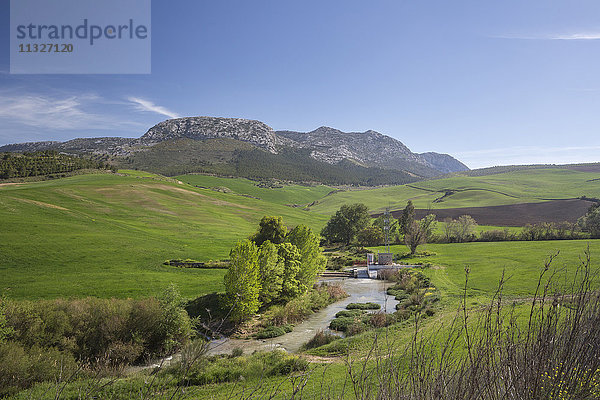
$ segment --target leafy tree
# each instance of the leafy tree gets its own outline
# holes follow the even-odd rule
[[[251,239],[258,246],[262,245],[266,241],[268,240],[275,244],[279,244],[284,242],[288,233],[287,228],[283,223],[283,220],[281,216],[264,216],[260,222],[258,232],[253,235]]]
[[[591,237],[596,238],[600,238],[600,205],[596,204],[591,207],[588,211],[585,216],[581,217],[578,221],[578,225],[581,227],[582,231],[590,233]]]
[[[382,229],[376,226],[371,226],[365,228],[358,233],[357,237],[357,241],[359,245],[364,246],[375,246],[379,245],[383,242],[385,238],[384,233]]]
[[[402,213],[399,219],[399,229],[401,234],[407,234],[412,228],[412,223],[415,219],[415,209],[413,204],[411,200],[408,200],[407,204]]]
[[[268,304],[278,299],[282,291],[284,268],[283,260],[280,259],[277,246],[268,240],[259,247],[258,261],[260,276],[261,288],[259,295],[259,299],[262,304]]]
[[[299,279],[299,275],[301,268],[301,255],[296,246],[290,243],[283,243],[278,245],[278,254],[284,266],[283,281],[282,285],[281,300],[289,300],[296,297],[302,293],[301,284]]]
[[[459,242],[465,242],[473,236],[475,227],[477,226],[477,223],[473,217],[469,215],[463,215],[458,218],[457,223],[457,238]]]
[[[425,236],[427,242],[432,242],[434,238],[434,234],[437,224],[436,215],[432,214],[429,214],[422,219],[421,218],[420,223],[421,227],[424,232]]]
[[[448,218],[445,219],[444,236],[448,242],[453,242],[455,241],[460,243],[468,241],[473,239],[474,235],[474,230],[478,223],[469,215],[462,215],[456,220]]]
[[[163,317],[161,321],[161,329],[165,338],[164,346],[167,352],[175,351],[181,343],[185,343],[189,338],[192,330],[191,321],[188,314],[185,309],[185,301],[173,283],[166,288],[158,299],[162,307]]]
[[[326,226],[322,230],[321,235],[330,242],[334,242],[343,243],[347,245],[356,237],[357,233],[368,226],[370,222],[370,218],[367,206],[360,203],[349,205],[344,205],[331,217]]]
[[[297,278],[299,282],[301,292],[304,292],[314,284],[317,276],[325,267],[327,262],[326,258],[322,255],[319,245],[319,240],[318,236],[314,234],[310,228],[304,225],[298,225],[288,234],[288,241],[297,248],[300,255],[301,268]]]
[[[231,310],[231,316],[234,321],[241,321],[249,317],[257,312],[260,306],[259,296],[261,288],[260,275],[258,260],[258,249],[255,243],[248,240],[244,240],[237,243],[235,247],[230,251],[230,266],[224,278],[225,287]]]

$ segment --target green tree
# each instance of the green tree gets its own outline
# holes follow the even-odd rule
[[[578,220],[578,225],[580,226],[582,231],[590,233],[592,238],[600,238],[600,205],[596,204],[591,207],[586,214]]]
[[[415,219],[415,209],[413,204],[411,200],[408,200],[407,204],[402,213],[399,219],[399,229],[401,234],[407,234],[412,228],[412,223]]]
[[[281,216],[264,216],[261,220],[259,226],[259,230],[252,236],[251,240],[258,246],[262,245],[266,241],[268,240],[275,244],[279,244],[285,241],[288,231],[286,227],[283,223],[283,220]]]
[[[315,282],[319,273],[325,269],[327,260],[322,254],[319,244],[319,237],[308,227],[304,225],[298,225],[288,234],[288,241],[298,249],[300,256],[301,267],[297,277],[300,287],[302,293],[309,289]]]
[[[359,245],[364,246],[377,246],[383,243],[385,239],[384,233],[382,229],[376,226],[371,226],[363,229],[357,235],[357,241]]]
[[[258,260],[258,249],[255,243],[248,240],[244,240],[237,243],[235,247],[230,251],[230,266],[224,278],[226,292],[231,310],[231,316],[234,321],[241,321],[251,316],[257,312],[260,306],[259,296],[261,288],[260,275]]]
[[[258,260],[260,275],[261,289],[259,295],[259,299],[262,304],[268,304],[278,299],[280,296],[282,290],[284,269],[284,261],[279,257],[277,245],[267,240],[259,248]]]
[[[282,285],[281,300],[289,300],[296,297],[302,293],[301,284],[299,280],[299,275],[301,268],[301,255],[296,246],[290,243],[284,243],[277,245],[280,259],[284,266],[283,280]]]
[[[166,352],[171,352],[177,349],[180,345],[185,343],[189,340],[192,330],[191,321],[185,308],[185,301],[173,283],[166,288],[158,299],[162,307],[162,311],[163,317],[161,321],[161,331],[165,338],[164,343]]]
[[[429,214],[419,221],[422,230],[424,231],[426,240],[428,242],[432,242],[434,238],[435,234],[435,230],[437,225],[436,215],[432,214]]]
[[[423,227],[420,222],[413,220],[411,224],[407,227],[407,231],[404,236],[404,240],[405,244],[410,250],[410,254],[414,255],[419,245],[426,243],[426,233]]]
[[[358,232],[370,225],[370,218],[367,206],[360,203],[349,205],[343,205],[330,219],[322,230],[321,235],[330,242],[334,242],[343,243],[347,245],[355,238]]]

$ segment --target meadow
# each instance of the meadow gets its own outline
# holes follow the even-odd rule
[[[315,205],[310,207],[311,211],[324,214],[331,214],[343,204],[361,202],[367,204],[372,212],[381,212],[387,207],[393,210],[402,209],[408,200],[412,200],[416,208],[433,209],[492,206],[525,203],[535,203],[559,199],[571,199],[583,196],[600,198],[600,181],[596,180],[600,174],[592,172],[583,172],[566,169],[540,169],[510,172],[476,177],[466,176],[456,176],[445,178],[428,180],[406,185],[372,189],[337,192],[320,200]],[[453,193],[444,197],[446,192]]]
[[[162,290],[171,283],[177,284],[184,296],[191,298],[222,289],[223,270],[185,269],[161,265],[167,259],[190,258],[202,261],[225,259],[235,242],[253,233],[261,217],[265,215],[281,215],[290,226],[305,224],[319,231],[326,221],[326,217],[279,204],[233,194],[198,188],[158,176],[137,172],[136,176],[107,174],[85,175],[49,181],[0,186],[0,252],[2,259],[0,270],[2,292],[14,299],[29,299],[91,296],[128,298],[148,297]]]

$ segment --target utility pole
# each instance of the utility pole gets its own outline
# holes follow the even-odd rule
[[[390,216],[389,207],[387,207],[384,214],[384,225],[385,245],[386,253],[390,253],[389,244],[390,224]]]

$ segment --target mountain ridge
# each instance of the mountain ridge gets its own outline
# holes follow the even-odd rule
[[[336,165],[346,160],[366,168],[374,168],[399,171],[417,178],[428,178],[454,172],[469,171],[468,167],[449,155],[430,152],[421,154],[414,153],[399,140],[372,130],[361,132],[344,132],[338,129],[322,126],[310,132],[276,131],[262,121],[248,119],[201,116],[169,119],[152,126],[145,134],[138,138],[105,137],[99,138],[78,138],[62,142],[50,141],[13,144],[0,147],[0,152],[23,152],[45,150],[55,150],[67,153],[100,155],[113,158],[117,164],[141,153],[151,151],[157,144],[185,139],[205,141],[219,139],[230,139],[250,144],[261,150],[271,154],[279,154],[287,149],[296,149],[314,160],[332,165]]]

